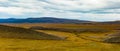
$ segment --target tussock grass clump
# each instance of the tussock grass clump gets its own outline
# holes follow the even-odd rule
[[[50,35],[45,33],[39,32],[29,29],[22,28],[18,27],[14,27],[8,26],[0,25],[0,38],[12,38],[25,39],[39,39],[52,40],[63,40],[63,38],[57,37],[58,36]]]

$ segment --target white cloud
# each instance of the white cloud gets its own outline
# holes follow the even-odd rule
[[[81,15],[85,18],[82,19],[86,20],[99,21],[107,21],[105,20],[109,21],[120,20],[120,14],[83,14]]]
[[[16,16],[33,17],[31,16],[35,17],[34,16],[42,17],[40,16],[51,16],[65,18],[79,19],[90,20],[96,20],[100,21],[104,20],[102,21],[109,20],[117,20],[119,19],[120,21],[120,8],[119,3],[120,5],[120,0],[28,0],[30,1],[22,0],[0,0],[0,13],[9,14],[8,16],[4,15],[7,17],[11,16],[9,15]]]
[[[0,2],[7,2],[9,0],[0,0]]]
[[[38,12],[31,9],[26,9],[28,8],[24,9],[26,8],[16,7],[0,7],[0,12],[6,13],[9,14],[17,15],[21,15],[27,12]]]
[[[78,10],[91,10],[99,8],[102,8],[108,5],[102,0],[89,0],[91,1],[85,0],[59,0],[61,1],[55,0],[49,0],[48,2],[52,3],[56,5],[58,5],[58,7],[62,9],[73,10],[77,9]],[[62,5],[62,6],[61,7],[61,5]]]

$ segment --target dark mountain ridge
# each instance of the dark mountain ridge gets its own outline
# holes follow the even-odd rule
[[[19,19],[12,18],[6,19],[0,19],[0,23],[86,23],[91,21],[78,20],[72,19],[68,19],[58,18],[46,17],[42,17],[40,18],[33,18]]]
[[[20,19],[12,18],[4,19],[0,19],[0,23],[63,23],[76,24],[80,24],[78,23],[83,24],[120,24],[120,21],[107,21],[103,22],[91,21],[83,20],[69,19],[60,18],[46,17],[41,17],[39,18],[30,18]]]

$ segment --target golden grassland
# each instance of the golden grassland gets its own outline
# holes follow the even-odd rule
[[[44,30],[37,30],[35,31],[43,32],[48,34],[57,36],[62,37],[67,37],[67,39],[65,40],[35,40],[19,39],[14,39],[0,38],[0,51],[120,51],[120,44],[117,44],[105,43],[101,41],[105,38],[107,38],[107,36],[105,35],[116,33],[114,32],[119,32],[113,29],[116,29],[120,27],[120,25],[88,25],[72,24],[6,24],[4,25],[15,26],[20,27],[29,28],[33,26],[42,26],[46,27],[61,28],[76,28],[74,29],[81,28],[101,28],[111,30],[110,32],[102,33],[78,33],[79,36],[76,36],[74,32],[73,33],[63,32],[58,31]]]
[[[32,40],[18,39],[9,39],[1,38],[0,41],[1,41],[0,44],[0,51],[119,51],[120,49],[119,50],[120,45],[118,44],[113,44],[98,42],[89,40],[88,38],[88,40],[76,37],[76,36],[70,33],[63,32],[50,31],[44,31],[44,32],[52,34],[50,33],[52,32],[53,35],[53,33],[58,34],[59,37],[60,33],[64,33],[64,34],[60,36],[66,37],[67,35],[68,39],[66,40],[60,40],[62,41],[54,40]]]
[[[111,29],[120,28],[120,24],[59,24],[45,23],[40,24],[42,23],[28,23],[16,24],[12,23],[14,24],[10,23],[12,24],[5,24],[3,25],[15,26],[20,27],[29,28],[33,26],[38,26],[47,27],[60,28],[74,28],[72,29],[81,28],[100,28]]]

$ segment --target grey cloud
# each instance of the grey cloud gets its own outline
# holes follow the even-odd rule
[[[60,17],[64,17],[64,15],[67,17],[72,17],[70,18],[74,17],[78,18],[85,17],[87,18],[90,17],[85,15],[90,15],[91,17],[93,16],[98,17],[102,15],[104,17],[103,15],[109,15],[109,18],[112,14],[116,14],[114,16],[118,15],[117,16],[120,14],[120,5],[119,7],[120,3],[120,0],[89,0],[91,1],[85,0],[27,0],[29,1],[23,0],[8,0],[4,2],[0,2],[0,12],[6,13],[10,15],[11,14],[17,16],[15,15],[22,16],[51,16]]]

